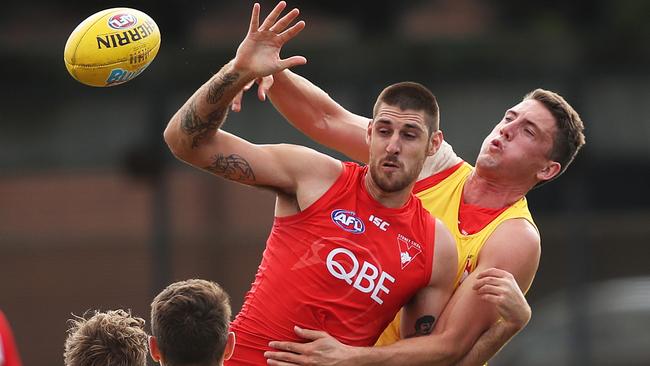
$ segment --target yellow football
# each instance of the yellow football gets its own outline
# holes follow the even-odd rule
[[[75,79],[84,84],[99,87],[113,86],[129,81],[144,71],[153,60],[158,52],[161,42],[161,35],[158,27],[152,18],[140,11],[128,8],[112,8],[93,14],[78,25],[71,34],[66,43],[64,51],[64,59],[67,70]]]

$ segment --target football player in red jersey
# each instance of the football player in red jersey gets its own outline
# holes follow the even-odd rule
[[[226,365],[265,364],[264,351],[270,350],[268,344],[273,338],[299,340],[293,330],[294,325],[325,330],[344,343],[370,347],[403,304],[405,308],[402,323],[411,330],[419,318],[434,325],[452,292],[457,266],[456,244],[442,223],[431,216],[411,192],[426,158],[438,149],[442,137],[438,129],[439,114],[435,97],[424,87],[415,83],[400,83],[389,86],[378,97],[366,134],[369,150],[369,164],[365,167],[352,163],[346,163],[304,147],[292,145],[256,145],[220,129],[235,96],[251,81],[306,62],[305,57],[295,56],[285,59],[279,57],[280,48],[304,28],[304,21],[292,24],[299,12],[296,8],[280,18],[285,3],[281,1],[263,22],[259,22],[260,5],[254,5],[248,34],[237,50],[236,57],[196,91],[171,119],[164,133],[165,140],[175,156],[191,165],[235,182],[272,189],[276,194],[275,220],[256,278],[241,310],[231,325],[237,339],[237,347]],[[403,255],[399,240],[417,249]]]

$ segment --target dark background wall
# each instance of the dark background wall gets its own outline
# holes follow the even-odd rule
[[[208,278],[224,284],[237,311],[259,262],[272,217],[273,194],[225,182],[175,161],[162,142],[162,132],[169,118],[193,91],[230,59],[246,31],[252,3],[244,1],[189,1],[182,4],[153,1],[15,2],[0,14],[0,288],[0,306],[12,323],[25,365],[61,365],[67,318],[90,309],[128,308],[147,319],[151,297],[171,281],[195,277]],[[289,1],[300,9],[308,28],[284,50],[284,55],[303,54],[310,63],[295,70],[316,83],[351,111],[369,116],[375,96],[388,83],[411,79],[429,86],[440,99],[444,135],[462,157],[473,163],[481,141],[506,110],[536,86],[554,90],[565,96],[581,114],[587,128],[587,146],[561,179],[532,192],[528,199],[542,233],[543,253],[540,269],[528,297],[534,312],[533,322],[491,365],[549,364],[566,365],[618,364],[637,365],[650,363],[650,296],[647,259],[650,230],[650,71],[650,7],[645,0],[552,2],[461,0],[343,2]],[[152,15],[162,32],[162,47],[156,59],[142,75],[127,84],[107,89],[85,87],[69,77],[62,62],[63,46],[71,30],[89,14],[114,6],[131,6]],[[243,113],[231,115],[225,128],[258,143],[294,142],[327,151],[293,130],[267,103],[259,103],[252,94],[245,97]],[[560,342],[552,349],[538,345],[549,338]],[[275,3],[262,1],[264,15]]]

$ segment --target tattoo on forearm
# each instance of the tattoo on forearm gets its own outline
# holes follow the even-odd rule
[[[230,72],[223,75],[217,78],[209,86],[207,96],[207,102],[210,104],[215,104],[221,100],[226,89],[231,85],[239,78],[239,74],[235,72]]]
[[[404,338],[408,338],[426,335],[430,334],[432,332],[436,318],[431,315],[425,315],[416,320],[414,329],[414,333],[408,334]]]
[[[196,110],[196,105],[195,101],[191,101],[189,105],[184,112],[181,119],[181,128],[185,134],[192,137],[192,142],[191,147],[194,148],[198,147],[199,142],[207,136],[217,130],[220,124],[220,120],[213,118],[208,119],[208,121],[204,121],[198,114]]]
[[[222,154],[214,155],[212,164],[208,166],[204,167],[204,169],[221,176],[227,179],[244,183],[248,183],[250,184],[255,183],[255,176],[251,166],[243,157],[235,154],[225,156]]]
[[[181,120],[181,128],[187,135],[191,135],[201,130],[205,122],[200,119],[196,112],[196,104],[194,100],[192,100],[189,105],[184,111]]]
[[[208,114],[205,120],[200,117],[197,111],[196,100],[192,100],[184,112],[181,119],[181,128],[185,134],[192,137],[191,148],[196,148],[202,140],[214,133],[222,124],[228,111],[228,105],[219,106]],[[234,83],[239,77],[239,73],[227,73],[222,76],[215,78],[208,86],[208,90],[206,99],[209,104],[216,104],[220,101],[228,87]]]

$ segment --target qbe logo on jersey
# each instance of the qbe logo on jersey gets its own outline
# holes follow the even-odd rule
[[[122,13],[111,16],[108,20],[108,24],[112,29],[121,30],[131,28],[137,24],[137,19],[134,15],[126,13]]]
[[[377,266],[364,260],[362,264],[353,252],[348,249],[339,247],[330,251],[326,260],[326,265],[329,273],[337,279],[345,281],[346,283],[362,293],[369,293],[372,300],[379,304],[383,304],[383,300],[379,297],[383,294],[388,294],[390,290],[387,282],[394,283],[396,278],[386,272],[380,271]]]
[[[357,216],[355,212],[349,211],[342,209],[337,209],[331,212],[331,217],[332,221],[341,228],[346,231],[355,234],[362,234],[365,230],[365,226],[362,220]]]

